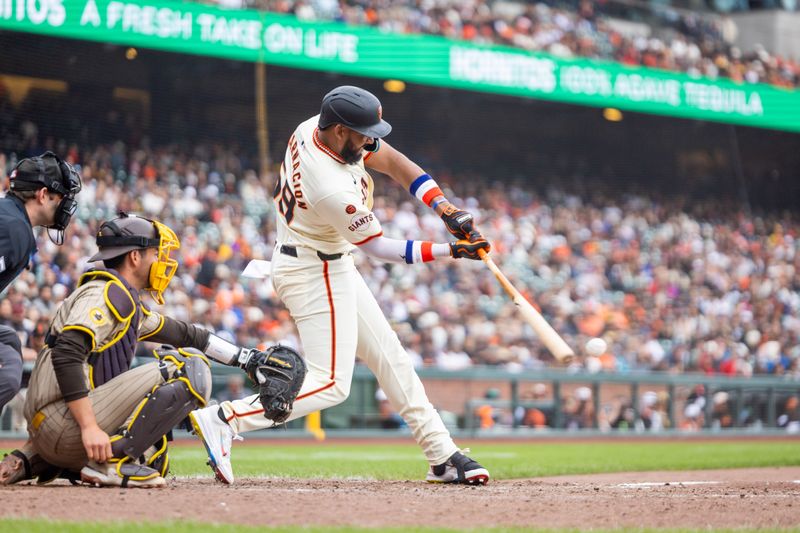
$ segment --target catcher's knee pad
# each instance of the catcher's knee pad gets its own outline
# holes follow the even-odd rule
[[[204,406],[209,400],[212,388],[212,381],[209,361],[202,352],[193,348],[162,348],[154,351],[156,356],[162,364],[162,372],[166,382],[176,379],[183,381],[198,401],[198,407]],[[174,364],[174,370],[168,371],[167,363]]]
[[[211,391],[211,374],[208,362],[200,352],[193,353],[187,350],[176,350],[162,351],[160,359],[174,363],[176,369],[164,384],[155,386],[137,407],[130,423],[119,438],[111,443],[116,458],[126,456],[136,460],[155,442],[159,447],[165,434],[181,422],[192,410],[206,405]]]

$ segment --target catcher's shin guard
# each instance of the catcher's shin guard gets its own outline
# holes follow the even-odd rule
[[[166,476],[169,470],[168,438],[165,434],[164,436],[146,451],[144,455],[144,464],[158,471],[162,477]]]
[[[211,374],[208,362],[200,353],[196,355],[187,350],[180,349],[161,357],[162,361],[167,360],[178,365],[178,371],[165,383],[156,386],[142,401],[135,410],[131,421],[120,437],[112,440],[112,448],[115,458],[120,459],[125,457],[136,459],[141,456],[155,443],[166,452],[166,443],[163,439],[164,435],[182,421],[192,410],[206,405],[211,391]],[[148,460],[148,464],[159,469],[165,469],[166,465],[156,464],[157,459]]]

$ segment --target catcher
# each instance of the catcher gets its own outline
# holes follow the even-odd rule
[[[105,268],[89,271],[80,278],[77,289],[56,311],[47,336],[45,348],[40,352],[30,380],[25,410],[30,439],[22,449],[13,451],[0,463],[0,485],[37,477],[40,484],[60,476],[101,486],[156,487],[164,485],[169,463],[166,433],[185,419],[190,411],[207,403],[211,390],[211,374],[207,356],[223,363],[242,366],[267,389],[283,384],[260,369],[273,367],[305,368],[298,354],[283,347],[265,352],[240,348],[203,329],[150,311],[140,300],[140,291],[148,291],[158,304],[164,304],[164,293],[179,264],[169,255],[180,247],[176,234],[166,225],[142,217],[123,215],[102,225],[97,237],[98,253],[89,261],[103,261]],[[155,350],[159,361],[130,368],[138,340],[145,340],[189,348]],[[302,382],[303,371],[291,374]]]

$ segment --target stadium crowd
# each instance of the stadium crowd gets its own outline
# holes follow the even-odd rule
[[[630,65],[640,65],[713,78],[729,78],[737,82],[762,83],[795,88],[800,82],[800,65],[797,61],[771,53],[762,46],[749,50],[741,50],[732,44],[737,31],[731,18],[679,11],[663,4],[654,8],[627,3],[584,0],[540,2],[473,0],[211,0],[226,7],[249,8],[294,15],[302,20],[332,20],[352,24],[373,26],[388,32],[432,34],[467,41],[508,45],[532,51],[540,51],[563,57],[584,57],[615,61]],[[630,19],[647,23],[626,24]]]
[[[576,361],[591,372],[644,370],[695,371],[732,375],[789,374],[800,379],[800,304],[798,220],[791,214],[748,215],[741,210],[641,196],[606,198],[595,193],[591,201],[556,189],[536,193],[531,187],[437,173],[438,182],[449,186],[448,196],[476,214],[502,268],[541,308],[570,344],[579,348],[590,337],[603,336],[609,343],[608,353]],[[72,289],[95,249],[93,237],[99,223],[122,210],[156,218],[171,226],[181,238],[180,269],[167,294],[165,312],[177,318],[200,323],[244,346],[282,341],[297,345],[293,323],[266,282],[241,278],[242,269],[251,258],[270,259],[276,236],[271,192],[275,175],[257,176],[249,159],[222,145],[170,146],[130,148],[120,142],[89,149],[72,145],[37,146],[37,150],[51,147],[79,166],[84,179],[79,209],[63,247],[56,247],[42,233],[32,267],[15,282],[0,301],[0,322],[14,326],[22,335],[28,358],[34,358],[54,309]],[[363,274],[417,364],[455,370],[477,364],[503,365],[511,369],[542,367],[552,362],[529,328],[520,321],[499,285],[480,262],[444,261],[415,266],[378,264],[357,252]],[[450,240],[438,217],[398,187],[378,177],[374,210],[389,237]],[[0,167],[6,176],[16,160],[12,152],[0,150]]]

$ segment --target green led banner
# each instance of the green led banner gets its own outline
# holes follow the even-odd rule
[[[381,78],[395,78],[411,82],[601,107],[612,107],[641,112],[800,132],[800,91],[779,89],[768,85],[736,84],[727,80],[714,81],[666,71],[584,59],[570,60],[499,46],[480,46],[433,36],[388,34],[375,29],[334,23],[301,22],[290,16],[252,11],[231,11],[198,4],[136,0],[0,0],[0,29],[105,42],[294,67]]]

